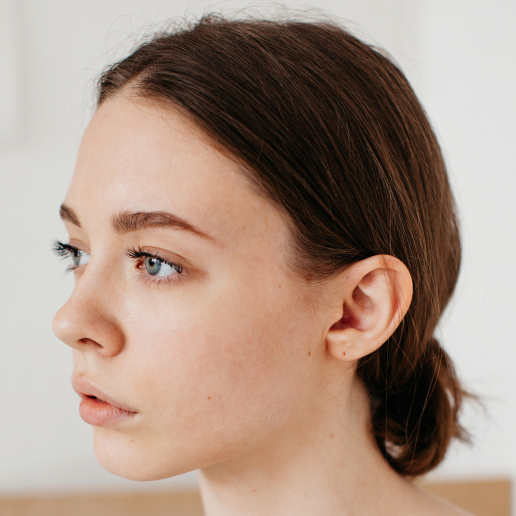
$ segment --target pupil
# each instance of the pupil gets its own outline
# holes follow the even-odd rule
[[[158,259],[151,257],[146,257],[145,261],[145,265],[148,272],[152,275],[157,275],[161,268],[161,263]]]

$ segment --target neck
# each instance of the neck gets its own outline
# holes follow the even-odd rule
[[[370,429],[370,409],[365,389],[353,379],[349,385],[340,373],[328,376],[302,412],[297,412],[284,427],[254,449],[201,469],[199,473],[200,488],[206,516],[271,516],[336,515],[343,516],[355,514],[359,509],[361,514],[389,514],[388,505],[396,505],[394,493],[411,488],[387,464],[380,452]]]

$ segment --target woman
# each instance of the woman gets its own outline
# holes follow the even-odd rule
[[[53,320],[55,334],[74,349],[73,388],[81,395],[80,416],[94,428],[95,455],[110,472],[135,480],[161,479],[197,469],[206,515],[435,515],[456,515],[462,512],[420,492],[407,479],[426,473],[440,463],[452,438],[466,436],[457,419],[463,394],[449,359],[432,334],[453,292],[459,271],[460,247],[455,208],[440,150],[423,110],[402,73],[388,58],[335,24],[288,21],[236,21],[208,15],[185,30],[159,34],[104,72],[99,81],[98,108],[83,137],[72,182],[60,211],[71,240],[54,246],[57,253],[70,258],[76,281],[74,293]]]

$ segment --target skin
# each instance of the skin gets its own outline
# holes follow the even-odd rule
[[[412,284],[407,268],[392,256],[376,256],[353,265],[333,280],[312,285],[293,275],[285,264],[290,237],[283,214],[249,187],[236,163],[214,147],[202,132],[173,108],[160,106],[125,93],[106,101],[95,114],[83,137],[73,178],[65,202],[78,219],[64,221],[72,244],[91,258],[74,269],[76,282],[73,294],[54,318],[53,329],[59,338],[74,349],[74,376],[85,379],[138,414],[134,418],[109,427],[94,427],[94,449],[99,462],[112,473],[136,480],[159,479],[198,469],[206,516],[239,515],[464,514],[420,492],[394,472],[383,459],[370,432],[370,410],[365,390],[353,374],[357,360],[383,344],[396,328],[411,302]],[[175,214],[211,237],[207,239],[176,227],[152,227],[124,233],[113,231],[111,217],[126,212],[160,211]],[[129,248],[149,250],[185,269],[160,283],[124,251]]]

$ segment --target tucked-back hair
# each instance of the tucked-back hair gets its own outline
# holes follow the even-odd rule
[[[434,336],[438,321],[452,294],[458,277],[461,251],[455,207],[439,145],[421,105],[400,69],[381,51],[361,41],[333,22],[234,20],[211,14],[184,28],[156,34],[126,58],[108,68],[98,81],[98,105],[122,92],[171,105],[193,121],[221,148],[236,160],[251,184],[283,212],[293,234],[289,264],[294,272],[307,281],[331,279],[352,263],[383,253],[400,259],[411,273],[414,288],[412,302],[403,322],[383,346],[358,362],[356,374],[366,387],[371,401],[372,432],[391,467],[404,476],[418,476],[439,465],[452,438],[467,436],[457,420],[463,394],[451,361]]]

